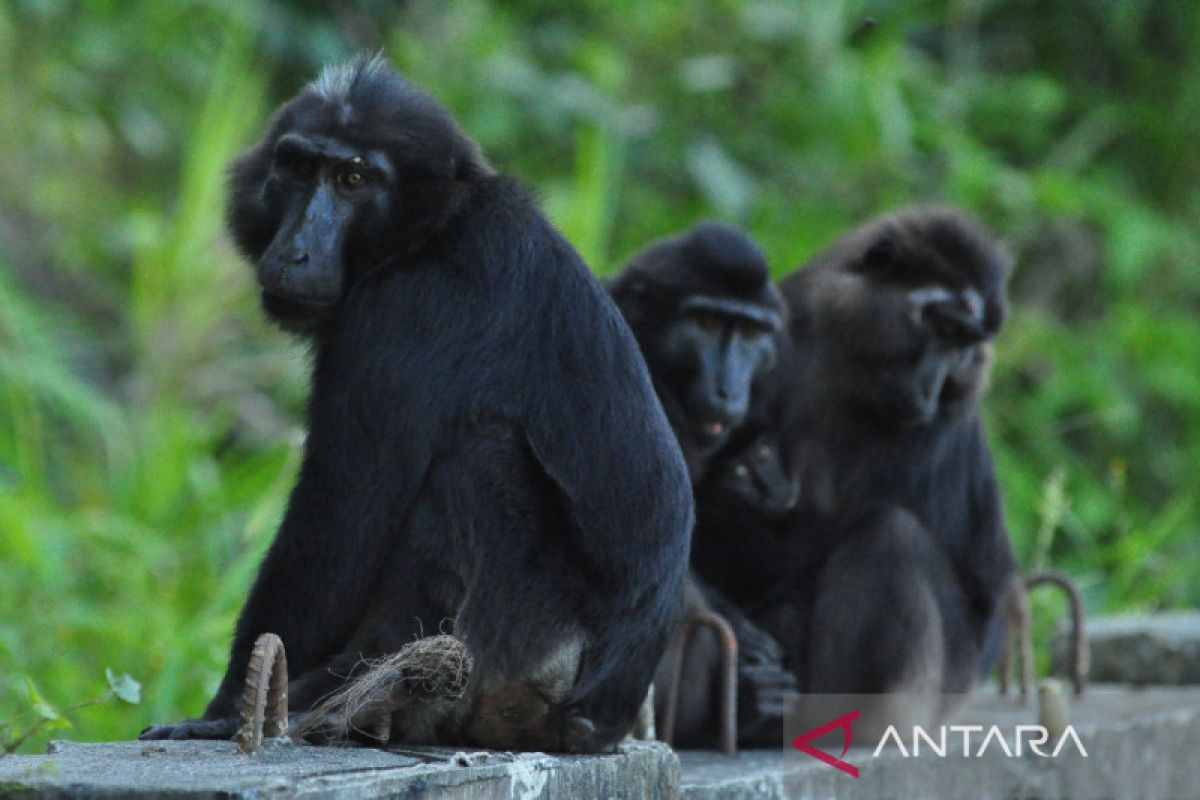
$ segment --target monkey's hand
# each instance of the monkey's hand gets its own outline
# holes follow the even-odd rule
[[[740,737],[757,730],[770,720],[780,721],[787,711],[791,696],[797,692],[797,680],[794,674],[782,666],[782,650],[773,637],[744,618],[737,631],[739,646],[738,671],[738,724]]]
[[[139,740],[184,740],[195,739],[228,740],[234,737],[240,725],[240,719],[236,717],[210,720],[203,719],[195,720],[185,720],[177,723],[164,725],[149,725],[139,735]]]
[[[779,645],[771,635],[752,623],[740,614],[731,624],[734,628],[738,644],[738,659],[739,669],[747,667],[779,667],[782,662],[782,651]]]
[[[787,711],[792,697],[797,693],[797,679],[793,673],[778,665],[768,665],[754,666],[742,665],[738,671],[738,694],[739,728],[745,728],[767,718],[782,718]]]

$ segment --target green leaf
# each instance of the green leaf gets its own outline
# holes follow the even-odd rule
[[[129,674],[115,675],[111,668],[106,668],[106,679],[115,696],[123,702],[133,705],[139,704],[141,697],[141,684]]]
[[[42,695],[32,679],[27,676],[24,679],[24,685],[26,701],[31,709],[42,719],[48,721],[58,721],[62,719],[59,713]]]

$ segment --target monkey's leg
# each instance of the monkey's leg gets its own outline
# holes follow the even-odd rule
[[[948,564],[918,521],[906,512],[897,510],[881,515],[850,536],[829,559],[819,576],[807,646],[806,682],[800,707],[801,724],[818,724],[845,711],[846,695],[854,695],[861,713],[855,730],[868,738],[881,735],[888,725],[932,724],[943,710],[940,695],[946,687],[947,631],[947,585],[955,580]]]
[[[567,549],[563,533],[572,523],[561,502],[561,496],[528,451],[523,434],[500,422],[464,427],[431,468],[405,529],[406,552],[436,554],[455,570],[435,580],[397,560],[397,582],[415,582],[445,605],[455,633],[470,649],[474,666],[468,689],[460,701],[416,704],[393,715],[391,737],[394,742],[465,744],[502,749],[561,751],[570,748],[569,735],[576,731],[586,740],[597,726],[570,707],[585,653],[591,641],[593,618],[605,624],[612,599],[592,589],[575,553]],[[399,608],[391,618],[404,616]]]

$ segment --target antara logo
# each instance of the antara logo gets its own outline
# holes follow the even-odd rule
[[[1008,758],[1021,757],[1026,747],[1037,756],[1050,758],[1058,757],[1069,741],[1080,756],[1087,759],[1088,753],[1073,726],[1067,726],[1050,752],[1042,749],[1050,743],[1051,735],[1045,727],[1037,725],[1016,725],[1015,730],[1015,747],[1011,747],[1000,726],[964,725],[940,726],[936,739],[922,726],[913,726],[909,748],[893,724],[886,729],[872,755],[877,758],[889,743],[893,744],[904,758],[921,756],[923,745],[933,757],[944,758],[953,753],[950,748],[951,738],[961,735],[962,757],[979,758],[993,745]],[[855,778],[859,778],[859,768],[843,759],[852,743],[852,724],[859,716],[859,710],[855,709],[794,738],[792,747]],[[811,742],[839,729],[843,732],[843,747],[840,755],[836,757],[813,746]],[[972,734],[983,734],[976,749],[972,749]]]
[[[843,760],[852,742],[852,722],[860,716],[857,708],[847,713],[796,737],[791,744],[794,748],[856,778],[860,777],[858,767]],[[812,746],[808,743],[840,728],[843,732],[843,748],[840,756],[835,758],[831,755]]]

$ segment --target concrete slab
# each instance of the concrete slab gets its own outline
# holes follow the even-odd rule
[[[1099,685],[1071,705],[1070,718],[1086,757],[1069,744],[1056,757],[1036,755],[1028,745],[1016,756],[1017,726],[1037,724],[1037,709],[983,689],[949,722],[945,749],[940,755],[927,744],[914,756],[911,731],[901,732],[906,753],[890,743],[875,756],[876,742],[856,742],[844,759],[861,770],[857,779],[792,749],[753,750],[732,758],[711,752],[672,752],[660,743],[629,743],[615,756],[571,757],[428,748],[386,751],[361,748],[318,748],[276,744],[260,757],[237,756],[232,742],[179,742],[55,743],[49,755],[0,758],[0,798],[273,798],[516,798],[689,798],[697,800],[857,797],[1053,798],[1058,797],[1193,797],[1200,794],[1200,688],[1133,689]],[[949,725],[979,724],[967,737],[967,755],[963,755],[963,735]],[[817,745],[836,756],[841,746],[822,739]],[[998,726],[998,736],[982,747],[990,726]],[[1055,736],[1042,752],[1053,750]]]
[[[1145,686],[1200,684],[1200,611],[1179,611],[1142,615],[1126,615],[1088,620],[1088,628],[1091,650],[1091,679],[1098,683],[1125,683]],[[1065,632],[1056,637],[1053,651],[1055,672],[1065,675],[1067,645]]]
[[[368,799],[433,797],[472,800],[479,798],[669,798],[678,796],[679,764],[670,749],[660,743],[629,743],[612,756],[551,756],[546,754],[419,748],[405,751],[297,746],[276,741],[259,757],[238,756],[233,742],[125,742],[86,744],[56,741],[47,755],[0,758],[0,798],[190,798],[268,798],[275,797]]]

